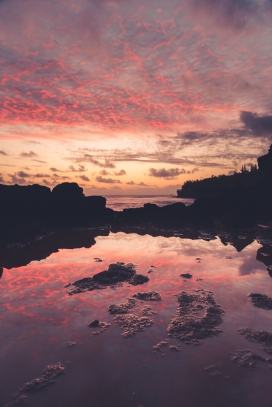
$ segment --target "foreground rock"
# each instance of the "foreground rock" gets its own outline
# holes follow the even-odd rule
[[[136,274],[136,265],[130,263],[118,262],[115,264],[110,264],[108,270],[106,270],[96,274],[92,277],[84,278],[75,282],[71,284],[66,285],[67,291],[70,295],[76,294],[97,289],[104,289],[109,286],[113,288],[122,286],[123,283],[126,282],[132,285],[138,285],[146,283],[149,279],[148,277],[141,275]]]
[[[95,328],[99,330],[92,332],[91,336],[95,335],[99,335],[100,334],[107,329],[110,325],[109,323],[97,320],[94,320],[90,322],[89,325],[90,328]]]
[[[124,314],[128,313],[131,309],[135,307],[137,302],[133,299],[131,298],[127,298],[126,302],[118,304],[113,304],[109,306],[108,310],[110,314]]]
[[[190,294],[184,291],[180,292],[176,295],[179,306],[176,315],[168,327],[169,336],[178,338],[186,343],[186,344],[199,345],[203,339],[213,336],[218,336],[222,331],[217,327],[223,322],[221,317],[225,312],[221,306],[216,303],[212,292],[203,290],[194,290],[194,293]]]
[[[141,292],[135,293],[131,296],[139,300],[148,301],[161,301],[162,299],[160,293],[153,291],[149,291],[151,292]]]
[[[45,388],[54,383],[56,378],[61,374],[65,372],[65,366],[60,362],[54,365],[50,365],[43,371],[42,376],[31,381],[26,383],[14,396],[12,401],[5,406],[7,407],[11,407],[16,405],[29,404],[29,400],[27,396],[28,393],[39,391]]]
[[[245,338],[251,342],[260,343],[263,347],[263,348],[267,353],[272,354],[272,334],[271,332],[255,330],[249,327],[245,327],[247,328],[242,328],[238,329],[239,333],[244,336],[245,336]]]
[[[251,293],[248,295],[252,303],[255,307],[267,310],[272,310],[272,298],[264,294],[261,294]]]
[[[132,314],[129,314],[125,315],[116,315],[114,318],[115,323],[119,325],[123,328],[123,333],[120,335],[126,338],[133,336],[137,333],[144,330],[152,325],[154,321],[147,316],[143,316],[139,317],[136,315]]]
[[[237,350],[232,354],[231,359],[234,362],[238,363],[239,366],[248,368],[253,369],[255,368],[256,362],[260,361],[263,362],[267,362],[272,363],[272,359],[267,359],[255,353],[250,350]]]

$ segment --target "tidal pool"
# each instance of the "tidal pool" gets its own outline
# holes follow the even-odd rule
[[[182,406],[195,407],[230,407],[234,406],[251,407],[271,407],[271,386],[272,372],[268,354],[261,343],[250,341],[237,330],[244,328],[272,332],[272,310],[255,307],[247,294],[254,293],[272,296],[272,280],[267,271],[267,266],[256,260],[256,254],[261,245],[255,241],[239,252],[230,244],[223,245],[219,239],[209,241],[119,233],[110,233],[109,236],[95,237],[96,244],[90,248],[61,250],[40,261],[33,261],[26,266],[3,271],[0,283],[1,296],[0,327],[0,358],[1,362],[0,407],[28,404],[40,407],[178,407]],[[118,262],[137,264],[137,273],[148,277],[150,281],[134,286],[125,281],[121,285],[70,295],[65,285],[108,269],[109,265]],[[182,320],[189,324],[204,320],[201,311],[213,314],[215,306],[225,311],[216,316],[216,334],[203,336],[196,346],[169,335],[169,325],[177,316],[179,304],[177,294],[183,291],[188,293],[181,298],[193,298],[194,314],[182,313]],[[134,315],[130,320],[135,322],[142,317],[152,321],[132,336],[124,337],[120,320],[129,315]],[[114,304],[127,304],[127,298],[134,298],[136,302],[122,316],[110,313],[108,307]],[[140,292],[155,292],[160,294],[161,301],[141,301],[141,295],[132,296]],[[237,363],[237,355],[248,358],[253,355],[254,363]],[[88,325],[95,320],[105,324],[106,330]],[[200,304],[203,299],[210,298],[211,303]],[[192,278],[186,278],[182,275],[191,274]]]

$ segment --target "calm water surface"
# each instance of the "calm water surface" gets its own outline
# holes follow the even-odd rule
[[[178,202],[183,202],[186,206],[192,204],[194,201],[194,199],[186,198],[178,198],[174,196],[170,195],[135,195],[137,196],[129,195],[106,195],[107,203],[106,205],[107,207],[117,211],[121,211],[126,208],[134,208],[143,207],[147,203],[155,204],[159,206],[164,206],[172,204]]]
[[[1,348],[0,407],[4,406],[12,400],[12,395],[27,382],[40,376],[47,365],[70,362],[64,375],[57,377],[55,383],[45,389],[28,394],[31,405],[41,407],[91,407],[187,407],[217,406],[272,407],[271,388],[272,371],[266,363],[257,363],[255,371],[240,367],[230,360],[231,352],[240,349],[251,349],[265,357],[269,357],[258,344],[251,343],[238,333],[237,328],[249,326],[255,329],[272,331],[272,312],[253,307],[246,295],[251,292],[271,295],[272,280],[269,276],[264,265],[256,260],[256,251],[260,246],[256,241],[239,253],[231,245],[223,246],[219,239],[210,241],[144,236],[134,234],[112,233],[107,237],[97,237],[96,245],[88,249],[62,250],[39,262],[33,261],[27,266],[4,271],[0,283],[1,294],[0,329]],[[165,356],[158,352],[154,354],[152,347],[167,337],[167,328],[177,308],[177,301],[173,295],[182,290],[189,291],[201,288],[213,291],[216,301],[227,311],[220,326],[223,331],[219,336],[205,339],[201,345],[194,347],[169,337],[169,344],[181,347],[182,352],[171,352],[168,347],[164,349]],[[123,302],[135,292],[152,290],[160,292],[163,300],[154,304],[148,302],[156,312],[152,326],[130,338],[121,337],[122,331],[107,311],[110,304]],[[109,264],[119,261],[138,263],[138,273],[146,275],[151,279],[142,286],[133,287],[126,284],[119,288],[88,292],[70,296],[66,293],[64,285],[108,268]],[[100,335],[92,336],[88,323],[95,318],[112,325]],[[221,376],[211,376],[204,368],[219,363]],[[179,275],[185,272],[191,273],[194,278],[186,281]],[[153,273],[147,274],[150,265],[156,266]],[[95,263],[94,256],[103,259],[103,263]],[[72,347],[67,346],[69,341],[77,343]],[[204,281],[195,281],[200,277]]]

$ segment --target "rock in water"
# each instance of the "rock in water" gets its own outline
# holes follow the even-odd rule
[[[221,306],[216,302],[211,291],[200,290],[195,290],[192,294],[182,291],[176,295],[179,306],[176,315],[173,319],[168,327],[169,336],[178,338],[186,343],[186,344],[199,345],[203,339],[213,336],[218,336],[222,331],[217,327],[223,322],[221,317],[225,312]]]
[[[97,289],[104,289],[109,286],[114,288],[120,286],[125,282],[126,282],[132,285],[138,285],[143,284],[149,281],[148,277],[142,275],[136,274],[136,265],[131,263],[118,262],[114,264],[110,264],[108,270],[103,271],[96,274],[92,277],[88,277],[74,282],[72,284],[66,285],[68,294],[71,295]]]
[[[162,299],[161,295],[158,292],[152,291],[148,292],[141,292],[135,293],[131,296],[133,297],[139,299],[137,300],[150,301],[161,301]]]
[[[272,298],[264,294],[251,293],[248,295],[252,303],[255,307],[267,310],[272,310]]]

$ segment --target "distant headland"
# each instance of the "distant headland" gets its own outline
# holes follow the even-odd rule
[[[228,176],[214,177],[200,181],[186,182],[178,192],[180,196],[197,197],[193,204],[187,207],[181,202],[162,207],[152,204],[146,204],[140,208],[128,209],[118,212],[106,207],[106,198],[99,196],[85,196],[82,189],[75,183],[61,183],[51,190],[45,186],[35,185],[26,186],[12,185],[0,185],[0,243],[5,244],[21,241],[60,230],[71,228],[93,228],[106,225],[115,230],[137,227],[148,229],[162,228],[166,229],[189,228],[214,228],[224,230],[231,228],[253,227],[261,223],[268,225],[272,222],[272,145],[267,154],[258,158],[258,168],[254,167],[250,172],[246,171]]]

